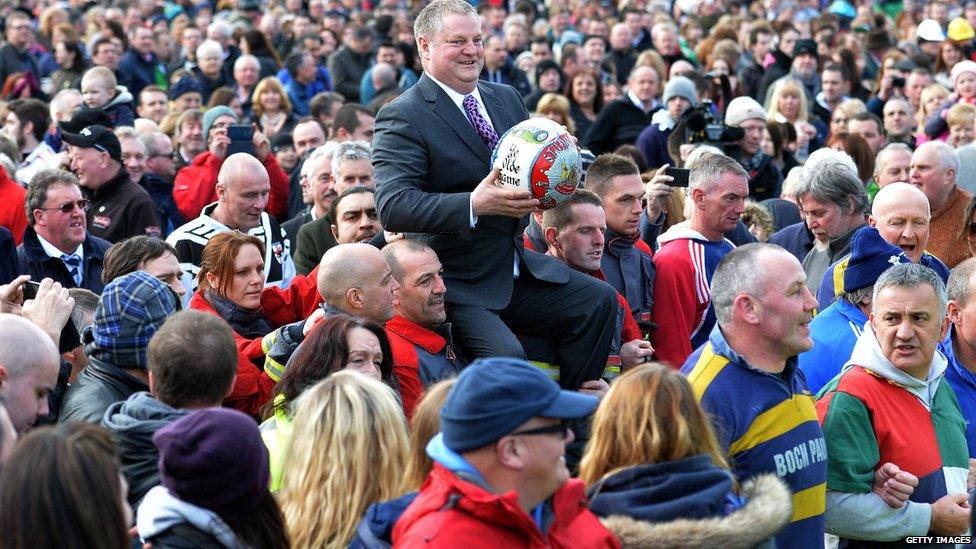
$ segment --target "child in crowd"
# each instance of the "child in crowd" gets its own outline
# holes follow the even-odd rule
[[[956,148],[971,144],[976,138],[974,135],[974,125],[976,125],[976,106],[965,104],[958,104],[950,108],[946,116],[946,121],[949,127],[948,144]]]
[[[84,103],[87,107],[104,111],[109,117],[113,127],[126,126],[133,126],[135,117],[133,102],[133,97],[124,86],[119,86],[115,74],[109,69],[105,67],[94,67],[85,72],[82,78],[81,87]]]

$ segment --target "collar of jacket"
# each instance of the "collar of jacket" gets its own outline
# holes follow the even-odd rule
[[[148,384],[133,376],[117,366],[107,363],[95,356],[90,356],[88,364],[83,372],[88,377],[111,386],[124,387],[129,394],[142,391],[145,392],[149,391]]]
[[[28,226],[25,231],[22,244],[24,248],[25,257],[28,262],[33,263],[37,263],[56,258],[50,258],[44,250],[33,227]],[[92,235],[86,231],[86,238],[82,245],[86,264],[90,257],[102,260],[103,255],[100,249],[93,245],[92,240]]]
[[[429,353],[436,354],[442,351],[448,343],[447,339],[438,333],[406,319],[400,315],[398,313],[386,323],[386,330],[394,333],[402,337],[419,346]]]
[[[120,161],[119,165],[119,169],[116,175],[96,190],[92,192],[93,199],[97,201],[103,199],[108,196],[115,194],[120,187],[129,182],[129,176],[123,164]]]
[[[639,232],[631,236],[620,235],[608,228],[605,234],[606,243],[605,244],[605,252],[613,257],[618,258],[627,253],[632,253],[636,244],[640,237]]]
[[[845,248],[848,248],[855,232],[867,224],[863,223],[851,229],[847,233],[830,240],[828,244],[831,257],[836,257],[839,251]]]
[[[145,172],[139,183],[142,187],[148,190],[151,189],[172,192],[173,188],[173,182],[164,178],[158,174],[147,172]]]
[[[798,362],[796,356],[791,357],[787,360],[783,371],[779,373],[773,373],[762,370],[748,363],[744,356],[741,355],[731,348],[724,336],[718,323],[716,323],[709,337],[709,341],[712,346],[712,350],[715,355],[719,355],[727,359],[730,364],[774,378],[778,379],[792,386],[795,380]]]

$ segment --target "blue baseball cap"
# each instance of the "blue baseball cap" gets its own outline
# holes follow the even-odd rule
[[[489,446],[533,417],[545,417],[561,419],[577,419],[591,414],[599,403],[596,397],[562,389],[543,372],[524,360],[512,358],[489,358],[477,360],[463,371],[452,389],[441,411],[441,431],[445,445],[454,452],[463,452]]]

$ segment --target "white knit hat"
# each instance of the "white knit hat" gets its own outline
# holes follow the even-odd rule
[[[762,106],[754,98],[747,96],[740,96],[732,100],[728,105],[725,116],[725,124],[732,126],[738,126],[744,121],[750,119],[757,119],[766,120],[766,114]]]

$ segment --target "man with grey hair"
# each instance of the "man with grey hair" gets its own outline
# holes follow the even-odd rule
[[[331,163],[332,181],[333,189],[336,195],[342,194],[346,190],[354,186],[363,186],[375,188],[375,184],[373,180],[373,168],[370,162],[370,144],[360,141],[343,142],[336,148],[332,155]]]
[[[959,245],[959,236],[962,232],[966,207],[973,196],[957,186],[957,179],[959,168],[959,162],[952,147],[941,141],[931,141],[918,146],[912,157],[909,183],[921,189],[928,199],[931,211],[931,221],[929,237],[929,250],[951,268],[968,257],[968,248]]]
[[[162,234],[165,238],[185,222],[173,197],[173,182],[176,171],[175,149],[171,140],[162,131],[153,131],[140,136],[146,150],[145,172],[138,182],[153,198],[161,223]]]
[[[945,378],[953,389],[966,425],[966,435],[969,458],[976,458],[976,374],[976,304],[976,258],[970,258],[957,265],[951,272],[947,286],[948,301],[947,316],[951,324],[945,339],[939,344],[938,349],[948,360]]]
[[[296,272],[290,251],[291,245],[278,223],[265,211],[270,193],[270,180],[264,165],[255,157],[246,153],[236,153],[228,157],[221,165],[216,186],[218,201],[205,207],[199,216],[174,231],[166,240],[176,251],[183,274],[182,283],[190,292],[183,298],[186,305],[197,287],[197,275],[204,248],[214,235],[224,232],[237,230],[259,238],[264,246],[264,273],[266,286],[276,285],[284,288],[288,286]]]
[[[874,180],[879,189],[896,182],[908,182],[910,177],[910,165],[913,151],[907,144],[895,142],[887,145],[877,153],[875,165]]]
[[[749,478],[762,473],[776,473],[792,491],[792,520],[776,538],[776,546],[823,547],[827,453],[822,431],[803,374],[798,370],[796,355],[811,348],[810,326],[816,302],[806,284],[804,272],[798,260],[786,250],[772,244],[747,244],[728,253],[714,271],[712,282],[712,299],[717,322],[703,345],[687,359],[682,369],[712,422],[736,478]]]
[[[319,219],[327,216],[332,202],[337,195],[333,186],[332,173],[332,155],[340,145],[332,140],[311,151],[301,164],[298,172],[302,202],[307,205],[305,211],[282,225],[289,239],[293,244],[296,267],[300,274],[307,274],[321,260],[321,254],[315,257],[307,256],[301,253],[301,246],[298,239],[298,233],[302,227]],[[325,249],[335,244],[327,227],[322,235],[314,234],[314,238],[324,238],[328,244]]]
[[[246,117],[250,117],[252,112],[252,94],[259,80],[260,74],[260,62],[255,56],[248,54],[243,54],[235,60],[232,73],[234,82],[233,88],[237,97],[241,104],[242,113]]]
[[[815,238],[814,246],[802,261],[809,289],[815,291],[829,266],[850,252],[851,240],[856,230],[864,225],[868,207],[868,198],[853,161],[845,152],[824,148],[813,152],[805,163],[794,195],[807,226]]]
[[[27,228],[22,242],[17,250],[20,272],[30,274],[34,281],[49,277],[67,288],[82,287],[101,294],[103,287],[101,277],[104,256],[112,243],[92,235],[86,228],[86,212],[90,206],[90,201],[84,198],[77,178],[69,172],[58,170],[43,170],[34,177],[26,195]]]
[[[828,447],[827,503],[826,530],[842,538],[878,542],[893,542],[912,536],[964,534],[970,522],[967,488],[968,459],[965,424],[951,387],[942,379],[947,367],[946,358],[935,350],[946,334],[950,322],[946,317],[947,293],[942,279],[932,270],[912,262],[892,266],[875,282],[869,319],[842,374],[834,378],[823,390],[816,406]],[[901,469],[901,481],[913,487],[903,505],[889,505],[874,486],[879,463],[891,455],[898,460],[893,470]]]
[[[711,306],[709,286],[717,265],[735,246],[724,237],[724,233],[735,228],[744,209],[745,200],[749,193],[748,175],[738,162],[726,156],[706,153],[690,166],[689,195],[687,199],[692,208],[688,226],[673,226],[658,238],[660,248],[654,256],[654,263],[657,271],[654,286],[652,321],[659,326],[652,337],[657,359],[674,367],[680,367],[692,352],[706,341],[715,323],[715,314]]]

